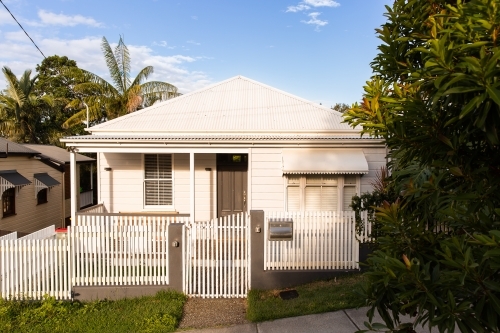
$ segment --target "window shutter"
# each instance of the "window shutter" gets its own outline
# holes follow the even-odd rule
[[[300,187],[288,187],[287,192],[287,210],[290,211],[300,211]]]
[[[322,198],[323,202],[322,209],[320,210],[327,211],[335,211],[337,210],[338,198],[338,188],[333,186],[328,187],[324,186],[323,189]]]
[[[321,209],[321,187],[317,186],[312,187],[312,186],[305,188],[305,211],[320,211]]]
[[[166,206],[173,205],[172,161],[172,154],[147,154],[144,156],[145,166],[145,179],[144,183],[145,197],[145,205],[153,205]]]
[[[351,211],[352,209],[353,208],[349,207],[352,201],[352,198],[355,194],[356,196],[356,187],[354,186],[344,186],[343,197],[343,210],[346,211]]]

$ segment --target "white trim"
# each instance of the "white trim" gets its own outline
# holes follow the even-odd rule
[[[191,152],[190,155],[190,222],[193,223],[195,222],[195,208],[196,210],[195,203],[195,156],[193,152]]]
[[[246,201],[247,207],[246,207],[248,214],[252,209],[252,172],[253,168],[252,161],[253,160],[252,155],[252,148],[248,148],[247,163],[247,188]]]
[[[38,192],[39,192],[43,189],[48,189],[49,187],[44,184],[38,180],[39,179],[34,178],[35,198],[37,198]]]
[[[71,222],[72,224],[76,223],[76,213],[78,209],[77,204],[77,195],[78,197],[77,188],[77,182],[76,159],[76,154],[73,150],[70,153],[70,186],[71,208]]]
[[[0,178],[0,195],[3,195],[4,192],[9,189],[12,188],[16,187],[11,183],[9,182],[5,179],[1,177]]]

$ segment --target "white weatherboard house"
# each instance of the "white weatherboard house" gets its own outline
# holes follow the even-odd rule
[[[342,123],[342,115],[328,108],[241,76],[237,76],[205,88],[149,107],[90,128],[91,135],[68,137],[61,140],[75,152],[97,152],[98,168],[98,198],[107,213],[165,213],[190,215],[191,221],[203,221],[243,211],[255,210],[274,211],[335,211],[348,210],[352,195],[372,190],[371,183],[380,167],[385,165],[386,148],[381,140],[360,136],[360,131]],[[71,210],[75,219],[76,203]]]

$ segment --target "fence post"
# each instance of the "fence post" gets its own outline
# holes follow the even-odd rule
[[[173,223],[168,226],[168,243],[165,245],[168,246],[169,270],[169,287],[177,291],[182,292],[183,290],[183,255],[185,248],[184,239],[182,238],[182,234],[184,223]]]
[[[265,216],[263,210],[250,210],[250,255],[251,260],[250,265],[250,286],[258,288],[264,278],[264,240]],[[258,233],[257,230],[261,230]]]

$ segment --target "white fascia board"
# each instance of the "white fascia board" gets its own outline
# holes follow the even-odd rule
[[[220,136],[225,136],[235,134],[239,136],[244,135],[255,136],[266,135],[302,135],[306,134],[311,135],[345,135],[360,134],[362,129],[344,129],[322,130],[263,130],[259,131],[259,130],[248,131],[242,130],[206,131],[173,131],[169,130],[168,132],[155,130],[151,131],[145,130],[136,131],[130,130],[122,130],[98,129],[94,130],[90,129],[88,131],[97,136],[102,135],[129,135],[148,136],[176,135],[185,137],[209,135]]]
[[[177,148],[161,147],[153,148],[154,147],[145,148],[107,147],[93,147],[83,146],[81,147],[75,146],[76,152],[91,153],[147,153],[151,154],[158,153],[164,154],[175,153],[193,153],[197,154],[204,153],[202,154],[213,153],[236,154],[244,154],[248,153],[249,149],[247,148]]]

